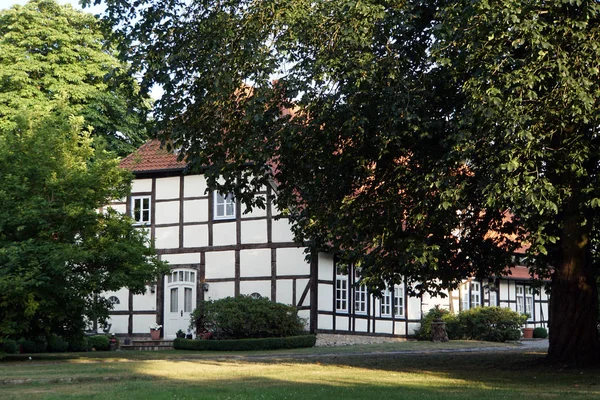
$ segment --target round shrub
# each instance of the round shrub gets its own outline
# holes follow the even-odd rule
[[[86,337],[84,336],[81,336],[77,337],[71,337],[68,342],[68,350],[72,352],[85,352],[89,350],[88,342]]]
[[[540,338],[544,339],[548,337],[548,333],[546,329],[542,327],[535,327],[533,331],[533,338]]]
[[[45,337],[42,336],[31,339],[26,339],[24,338],[19,340],[19,344],[24,354],[25,353],[42,353],[46,352],[47,348],[47,342]]]
[[[527,316],[518,313],[508,308],[494,307],[479,307],[464,311],[458,314],[459,322],[464,336],[468,339],[501,342],[512,340],[518,340],[521,335],[521,326],[527,321]]]
[[[88,340],[88,347],[92,349],[94,349],[98,351],[105,351],[109,350],[109,340],[108,336],[102,335],[94,335],[96,336],[91,336],[87,338]]]
[[[461,335],[461,328],[457,317],[448,310],[436,307],[429,310],[421,319],[420,328],[415,331],[416,340],[427,341],[431,340],[431,324],[434,320],[439,319],[446,323],[446,329],[449,339],[452,340],[460,339]]]
[[[48,341],[48,349],[47,347],[48,352],[65,352],[69,349],[69,344],[65,339],[60,336],[53,334],[49,336]]]
[[[229,297],[217,300],[204,301],[192,314],[191,325],[201,332],[212,332],[215,339],[234,339],[280,337],[296,336],[302,334],[304,330],[304,322],[298,315],[295,307],[273,302],[267,298],[257,298],[243,295],[235,297]]]
[[[2,343],[0,343],[0,352],[3,352],[9,354],[13,354],[18,352],[18,345],[16,341],[12,339],[4,339]]]

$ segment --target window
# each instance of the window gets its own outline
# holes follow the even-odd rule
[[[184,288],[184,312],[192,312],[192,289],[190,288]]]
[[[462,284],[460,288],[461,296],[461,310],[466,310],[477,307],[481,306],[481,286],[479,282],[475,281],[470,281]]]
[[[526,314],[529,316],[528,320],[533,320],[533,289],[529,286],[516,286],[516,294],[517,312],[521,314]]]
[[[365,285],[359,285],[355,290],[355,314],[366,314],[367,310],[367,289]]]
[[[336,270],[336,289],[335,293],[336,301],[336,311],[343,311],[347,312],[348,292],[348,277],[341,268],[337,267]]]
[[[230,219],[235,218],[235,200],[233,194],[229,193],[225,196],[215,191],[214,203],[214,219]]]
[[[394,289],[394,316],[399,317],[404,317],[404,291],[402,286],[395,286]]]
[[[522,286],[516,286],[516,310],[519,314],[523,314],[524,312],[524,287]]]
[[[150,202],[150,196],[140,196],[138,197],[132,197],[131,212],[131,216],[135,224],[150,224],[151,215]]]
[[[120,304],[120,301],[118,297],[114,296],[110,296],[108,299],[108,300],[110,303],[115,305]]]
[[[391,293],[389,289],[387,289],[382,292],[382,296],[380,300],[380,313],[382,317],[385,316],[391,316]]]
[[[497,298],[497,292],[494,290],[490,290],[489,293],[489,305],[493,307],[498,305]]]
[[[174,313],[178,312],[178,289],[173,287],[170,291],[170,313]]]

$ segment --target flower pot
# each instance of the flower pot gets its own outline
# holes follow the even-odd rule
[[[150,331],[152,341],[153,340],[159,340],[160,338],[160,330],[156,330],[152,329]]]
[[[533,338],[533,328],[523,328],[523,338],[525,339],[529,339]]]

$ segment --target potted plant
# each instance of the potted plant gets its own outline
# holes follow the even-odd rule
[[[155,323],[151,325],[150,326],[150,332],[152,340],[159,340],[160,338],[160,331],[162,327],[163,326],[156,323]]]
[[[185,338],[186,334],[182,331],[184,330],[179,329],[176,333],[176,337],[179,338]]]

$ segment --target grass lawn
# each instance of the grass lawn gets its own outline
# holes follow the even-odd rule
[[[504,399],[537,397],[543,399],[566,398],[600,398],[600,370],[561,369],[540,364],[543,353],[527,352],[520,349],[485,353],[442,353],[442,349],[494,345],[487,343],[463,343],[440,344],[407,342],[388,344],[308,349],[282,352],[246,353],[213,354],[189,352],[103,352],[43,357],[34,355],[31,361],[14,356],[0,363],[0,399],[75,398],[123,399],[141,398],[162,399],[335,399],[339,398],[360,399],[454,399],[477,398]],[[428,352],[419,354],[385,353],[391,351],[401,352],[407,350],[424,350]],[[362,353],[352,355],[351,350]]]

